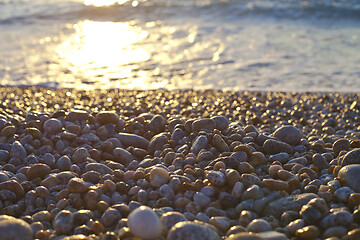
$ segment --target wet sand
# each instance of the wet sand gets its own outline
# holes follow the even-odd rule
[[[160,90],[148,91],[102,90],[80,91],[65,89],[29,88],[0,88],[0,215],[0,230],[15,239],[172,239],[230,239],[327,239],[360,239],[360,214],[359,210],[360,142],[360,94],[314,93],[193,91],[189,90],[170,91]]]

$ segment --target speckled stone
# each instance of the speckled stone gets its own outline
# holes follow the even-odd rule
[[[33,238],[33,233],[32,229],[28,223],[20,219],[17,219],[13,217],[5,215],[0,215],[0,239],[3,240],[32,240]]]
[[[302,135],[301,131],[293,126],[283,126],[278,129],[273,133],[274,137],[286,143],[291,145],[295,145],[299,144],[302,137]]]
[[[216,171],[209,171],[206,176],[206,177],[209,181],[209,182],[215,186],[219,186],[220,187],[225,185],[226,181],[226,177],[222,172]]]
[[[72,156],[72,160],[76,163],[80,163],[86,161],[89,156],[90,158],[90,155],[87,149],[82,147],[80,148],[78,148]]]
[[[201,239],[214,240],[219,240],[221,239],[216,230],[216,228],[209,224],[204,223],[200,222],[194,222],[186,221],[184,222],[180,222],[174,225],[169,232],[167,238],[167,240],[197,240]]]
[[[161,223],[159,218],[154,211],[150,208],[145,206],[141,206],[129,214],[128,219],[128,227],[129,227],[132,234],[137,237],[144,239],[155,239],[159,237],[162,231],[162,228]]]

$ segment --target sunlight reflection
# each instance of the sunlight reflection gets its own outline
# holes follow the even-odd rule
[[[84,3],[86,6],[90,6],[101,7],[109,6],[113,5],[117,3],[117,4],[121,5],[129,1],[127,0],[85,0]]]
[[[147,38],[149,34],[139,27],[132,26],[131,22],[122,23],[108,22],[98,22],[86,20],[75,25],[76,33],[57,48],[57,52],[63,61],[63,65],[70,69],[73,73],[77,73],[87,78],[86,81],[93,81],[93,77],[98,77],[116,79],[120,79],[127,78],[132,76],[131,65],[142,62],[147,61],[150,57],[149,51],[142,46],[134,46],[139,42]]]

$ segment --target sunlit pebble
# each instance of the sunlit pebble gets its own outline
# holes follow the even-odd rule
[[[165,169],[161,167],[154,167],[150,172],[150,184],[154,187],[159,187],[168,182],[169,178],[169,172]]]
[[[161,234],[162,230],[162,226],[159,218],[155,212],[150,208],[145,206],[141,206],[133,211],[128,217],[128,225],[132,234],[137,237],[144,239],[154,239],[158,238]]]

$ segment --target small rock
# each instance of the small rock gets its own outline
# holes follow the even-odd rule
[[[229,218],[224,216],[215,216],[210,218],[209,223],[215,227],[220,231],[223,232],[227,232],[228,230],[231,226],[231,222]]]
[[[288,238],[285,234],[275,231],[265,231],[267,232],[262,232],[258,234],[261,237],[267,240],[287,240]]]
[[[31,180],[35,178],[43,178],[51,172],[51,168],[47,165],[46,164],[38,163],[33,165],[27,170],[26,175],[29,180]]]
[[[302,132],[293,126],[283,126],[276,130],[273,135],[274,135],[274,137],[288,144],[293,145],[297,145],[300,143],[302,136]]]
[[[219,186],[220,187],[225,185],[226,181],[226,177],[222,172],[216,171],[209,171],[206,176],[206,177],[209,181],[209,182],[215,186]]]
[[[316,226],[310,225],[297,230],[296,233],[296,237],[303,239],[315,239],[320,235],[320,231],[319,230]]]
[[[73,215],[70,211],[66,210],[61,210],[56,216],[53,222],[53,227],[57,235],[66,235],[70,233],[72,231],[73,227]]]
[[[0,218],[0,239],[9,240],[32,240],[33,238],[33,233],[32,229],[28,223],[20,219],[18,219],[5,215],[1,215]]]
[[[207,130],[212,132],[215,128],[216,127],[216,123],[215,120],[208,118],[202,118],[204,119],[199,119],[194,121],[192,124],[192,131],[194,132],[198,132],[202,130]]]
[[[214,116],[216,117],[211,117],[211,120],[214,120],[216,125],[216,129],[220,130],[221,131],[226,130],[228,128],[229,124],[229,123],[228,119],[222,116]]]
[[[339,180],[345,183],[345,184],[356,192],[360,193],[360,185],[358,184],[360,181],[360,164],[353,164],[342,167],[339,171],[338,174]]]
[[[122,217],[119,211],[114,208],[109,207],[106,211],[105,211],[101,217],[101,221],[102,223],[105,227],[109,227],[113,225],[118,223],[118,222],[121,218]]]
[[[162,230],[162,226],[159,218],[155,212],[150,208],[145,206],[141,206],[129,214],[128,219],[128,226],[132,234],[137,237],[144,239],[154,239],[158,238],[161,234]]]
[[[166,121],[163,116],[159,115],[155,115],[150,121],[147,127],[148,127],[148,130],[154,132],[156,134],[157,134],[163,131],[165,127]]]
[[[314,164],[320,171],[326,169],[328,169],[330,166],[323,156],[322,155],[317,153],[313,155],[312,160]]]
[[[150,184],[154,187],[160,187],[164,184],[168,183],[169,179],[169,172],[165,169],[161,167],[155,167],[151,169],[150,174]]]
[[[259,235],[260,234],[255,233],[243,232],[244,233],[239,233],[231,235],[227,238],[225,239],[228,240],[267,240]]]
[[[69,113],[66,117],[65,120],[68,121],[72,122],[79,121],[86,121],[89,117],[89,113],[83,110],[74,110],[70,112]]]
[[[3,128],[0,134],[0,135],[5,137],[9,137],[13,136],[16,132],[16,128],[14,126],[10,125],[11,126],[5,126],[7,127]]]
[[[88,190],[88,186],[86,182],[82,179],[78,178],[75,177],[70,179],[67,185],[67,187],[70,193],[83,193],[87,191]]]
[[[119,134],[115,134],[115,136],[121,143],[124,147],[132,146],[135,147],[143,149],[148,149],[149,143],[149,141],[143,137],[134,134],[124,133],[117,133]]]
[[[193,143],[191,148],[190,151],[191,152],[195,154],[196,155],[201,151],[199,150],[206,149],[208,146],[208,140],[206,136],[202,135],[201,135],[197,137]]]
[[[323,228],[326,228],[338,226],[343,226],[347,227],[351,225],[353,223],[353,219],[351,213],[347,211],[340,210],[330,214],[323,218],[320,223]]]
[[[265,220],[261,219],[255,219],[251,221],[247,227],[247,231],[252,232],[258,233],[260,232],[264,232],[272,230],[272,228],[270,224]]]
[[[360,164],[360,149],[358,148],[352,150],[345,155],[343,159],[340,163],[339,165],[344,166],[354,164]]]
[[[72,160],[76,163],[80,163],[86,161],[89,156],[90,158],[90,154],[89,154],[87,149],[82,147],[80,148],[78,148],[72,156]]]
[[[269,159],[270,162],[278,161],[283,164],[286,164],[288,162],[289,158],[289,154],[285,152],[280,153],[276,154],[270,156]]]
[[[119,147],[118,147],[113,150],[114,161],[121,163],[126,166],[136,158],[131,154],[131,153],[124,149]]]
[[[163,229],[166,235],[167,234],[173,226],[179,222],[182,222],[187,221],[187,220],[184,215],[178,212],[175,212],[171,211],[162,215],[160,219]]]
[[[12,145],[11,147],[10,156],[13,158],[17,158],[21,160],[25,158],[27,155],[26,149],[25,149],[19,141],[15,141]]]
[[[334,192],[335,199],[336,199],[341,202],[347,203],[348,201],[349,196],[353,193],[355,192],[350,188],[348,187],[342,187],[338,189]]]
[[[118,114],[114,112],[106,111],[102,111],[98,113],[97,113],[95,117],[95,118],[100,124],[104,125],[110,123],[116,124],[119,118]]]
[[[70,170],[70,168],[72,164],[72,163],[69,157],[65,155],[63,156],[62,156],[58,159],[56,163],[56,167],[61,171],[66,171]]]
[[[293,151],[292,147],[288,144],[284,142],[278,141],[273,139],[269,139],[265,141],[263,145],[264,149],[264,151],[268,154],[275,154],[283,152],[285,152],[292,155]]]
[[[289,187],[287,182],[281,180],[269,179],[263,179],[262,182],[263,186],[269,188],[270,190],[283,191],[287,191],[288,187]]]
[[[193,197],[195,203],[196,203],[201,207],[203,208],[208,206],[211,202],[211,201],[210,197],[209,197],[204,194],[200,192],[196,192]]]
[[[346,139],[339,139],[335,141],[332,146],[334,153],[337,154],[340,152],[344,150],[346,151],[350,149],[350,142]]]
[[[213,137],[213,142],[212,142],[215,147],[221,152],[230,152],[230,148],[229,147],[223,139],[219,134],[215,134]]]
[[[7,181],[0,183],[0,190],[9,190],[16,194],[17,197],[19,198],[24,196],[25,192],[23,188],[17,181],[13,180],[7,180]]]
[[[164,145],[168,143],[168,140],[166,136],[162,133],[156,135],[151,139],[148,147],[148,151],[150,154],[154,154],[157,150],[162,150]]]
[[[93,170],[99,172],[102,176],[106,174],[108,174],[112,175],[114,171],[115,170],[113,170],[107,166],[103,164],[99,163],[88,163],[85,167],[85,172]]]
[[[4,150],[0,150],[0,162],[8,162],[10,158],[10,155],[8,151]]]
[[[50,118],[52,119],[48,119],[44,124],[43,127],[45,131],[51,134],[55,134],[61,131],[62,129],[62,124],[59,120],[55,118]]]
[[[216,228],[209,224],[200,222],[194,222],[186,221],[184,222],[180,222],[174,225],[169,232],[167,238],[167,240],[180,240],[184,239],[189,240],[197,240],[201,239],[214,240],[219,240],[221,239],[216,230]]]

